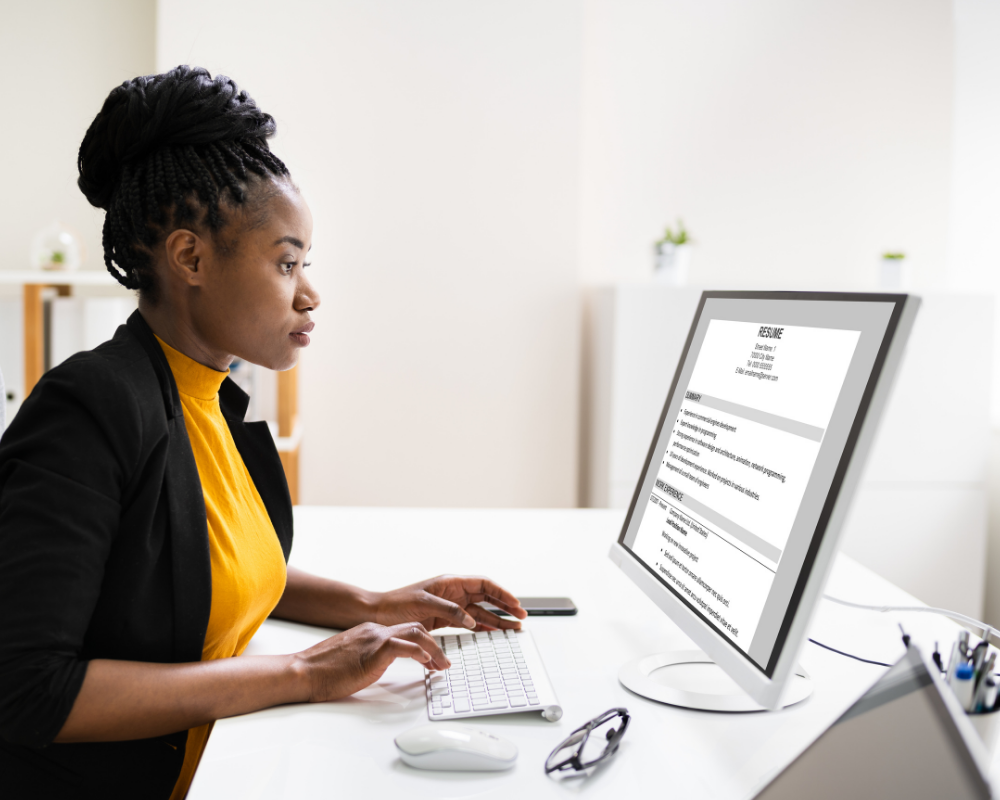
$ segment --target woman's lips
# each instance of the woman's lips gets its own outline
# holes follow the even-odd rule
[[[310,341],[309,333],[315,328],[315,322],[310,322],[305,325],[296,331],[291,332],[289,335],[298,346],[303,347],[309,346]]]

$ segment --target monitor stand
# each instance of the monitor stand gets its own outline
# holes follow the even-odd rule
[[[692,709],[722,712],[751,712],[767,710],[752,699],[701,650],[687,650],[661,653],[638,658],[625,664],[619,672],[619,680],[626,688],[639,695],[659,702]],[[811,695],[813,684],[807,673],[799,666],[790,681],[782,703],[783,708],[799,702]]]

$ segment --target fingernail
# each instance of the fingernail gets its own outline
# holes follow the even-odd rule
[[[476,627],[476,623],[474,619],[470,615],[466,615],[464,620],[464,624],[466,628],[473,629]]]

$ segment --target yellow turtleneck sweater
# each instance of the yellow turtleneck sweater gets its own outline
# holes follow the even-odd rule
[[[206,510],[212,577],[211,611],[203,648],[202,661],[241,655],[254,634],[279,601],[285,588],[286,568],[282,550],[265,507],[235,445],[220,408],[218,391],[229,372],[219,372],[196,362],[168,345],[157,337],[168,361],[177,385],[187,430],[201,482]],[[182,769],[170,800],[179,800],[186,795],[211,729],[208,724],[190,730]]]

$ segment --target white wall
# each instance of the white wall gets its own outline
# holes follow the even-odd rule
[[[586,0],[581,245],[582,276],[589,282],[646,277],[652,269],[651,245],[666,224],[682,216],[696,241],[693,282],[730,288],[771,286],[785,288],[871,287],[875,281],[876,258],[889,249],[908,253],[921,286],[940,286],[946,257],[953,85],[951,0],[843,0],[804,3],[799,0]]]
[[[1000,143],[1000,35],[1000,5],[994,0],[954,0],[956,58],[955,59],[954,158],[949,258],[951,282],[955,287],[990,292],[1000,298]],[[989,552],[986,579],[985,620],[1000,626],[1000,323],[994,328],[992,413],[993,429],[990,433],[990,475]]]
[[[576,0],[509,3],[456,0],[285,0],[159,0],[157,65],[162,71],[184,61],[231,75],[279,122],[274,149],[288,163],[315,215],[313,277],[324,297],[312,346],[303,358],[301,390],[305,430],[301,495],[304,503],[451,506],[563,506],[575,504],[578,365],[577,261],[581,15]]]
[[[0,5],[0,102],[5,111],[0,137],[4,160],[0,189],[0,269],[27,268],[32,235],[53,220],[60,220],[78,233],[85,248],[85,268],[104,269],[101,236],[103,213],[92,208],[77,188],[77,153],[85,133],[111,89],[125,80],[154,70],[155,0],[32,0],[28,3],[5,0]]]

